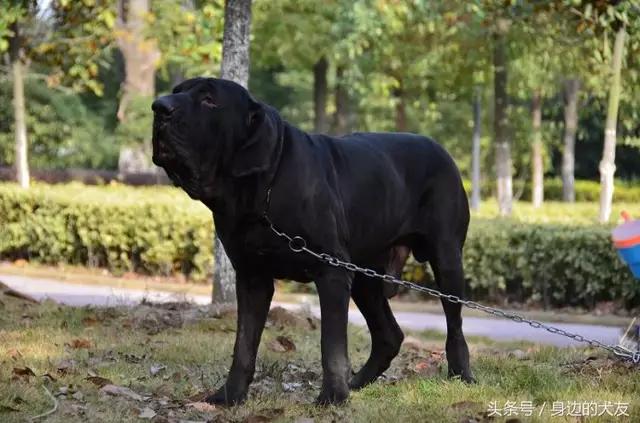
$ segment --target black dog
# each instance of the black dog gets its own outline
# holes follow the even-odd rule
[[[170,178],[194,199],[201,201],[213,211],[216,230],[236,271],[238,325],[232,365],[226,384],[207,399],[211,403],[235,404],[244,400],[253,377],[257,350],[274,290],[274,277],[315,283],[319,296],[322,316],[321,339],[323,381],[318,403],[341,403],[348,398],[349,388],[358,389],[376,380],[388,367],[400,348],[404,336],[390,310],[383,282],[324,263],[307,254],[290,251],[287,241],[277,237],[263,221],[265,210],[276,228],[288,234],[304,237],[310,249],[383,272],[399,274],[410,251],[419,262],[430,262],[440,289],[447,294],[463,295],[462,251],[469,220],[468,201],[455,163],[445,150],[429,138],[405,133],[356,133],[339,138],[306,133],[285,122],[273,108],[254,100],[244,88],[230,81],[211,78],[195,78],[177,85],[172,94],[157,99],[152,106],[155,113],[153,139],[153,162],[165,169]],[[446,351],[450,374],[472,382],[468,349],[462,332],[461,305],[445,301],[443,305],[447,323]],[[371,355],[365,365],[352,378],[347,349],[347,315],[350,296],[365,317],[372,339]]]

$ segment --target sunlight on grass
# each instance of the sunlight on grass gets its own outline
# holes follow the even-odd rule
[[[150,331],[147,320],[139,321],[145,310],[175,318],[180,315],[162,308],[111,309],[71,308],[53,304],[29,305],[4,301],[0,307],[0,421],[17,422],[50,409],[52,404],[45,394],[42,384],[57,396],[61,408],[46,421],[56,422],[95,421],[116,422],[139,421],[138,414],[144,406],[152,407],[159,415],[190,420],[220,419],[243,421],[255,415],[277,421],[291,421],[302,416],[318,421],[387,422],[391,417],[395,421],[417,421],[457,422],[463,419],[483,419],[491,402],[532,401],[537,408],[555,401],[624,401],[629,403],[630,422],[640,418],[640,376],[638,372],[589,350],[542,347],[527,342],[501,343],[478,337],[469,339],[472,355],[472,366],[479,383],[471,385],[446,378],[446,363],[436,361],[428,376],[416,373],[416,365],[440,354],[444,347],[444,335],[430,331],[410,335],[425,344],[418,349],[405,348],[392,364],[385,379],[352,394],[350,403],[341,407],[317,407],[312,404],[321,383],[319,329],[267,326],[259,353],[256,376],[247,403],[239,407],[202,412],[188,406],[193,395],[213,390],[223,382],[229,367],[233,345],[235,325],[233,315],[221,318],[206,315],[178,327],[171,321]],[[351,327],[349,331],[350,357],[355,370],[365,361],[369,352],[368,334],[364,328]],[[122,397],[106,396],[92,380],[92,374],[129,389],[149,399],[141,402]],[[287,337],[296,345],[295,352],[274,352],[268,345],[279,336]],[[31,369],[36,376],[17,376],[14,369]],[[548,409],[530,421],[547,421],[550,415]],[[524,357],[516,358],[511,352],[519,348]],[[78,339],[90,342],[86,348],[82,342],[74,344]],[[574,421],[567,417],[553,421]],[[608,421],[605,417],[588,421]]]

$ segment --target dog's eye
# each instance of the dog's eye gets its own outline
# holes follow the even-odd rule
[[[212,97],[208,94],[201,99],[201,104],[207,107],[212,108],[218,107],[216,103],[214,101]]]

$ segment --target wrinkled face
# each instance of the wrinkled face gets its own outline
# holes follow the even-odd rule
[[[164,169],[175,184],[181,187],[194,199],[204,199],[213,192],[216,176],[222,172],[226,162],[234,156],[236,152],[250,136],[256,125],[254,121],[262,108],[260,104],[252,100],[248,92],[239,85],[229,81],[211,78],[194,78],[177,85],[171,94],[159,98],[153,102],[152,109],[154,113],[153,134],[153,162]]]

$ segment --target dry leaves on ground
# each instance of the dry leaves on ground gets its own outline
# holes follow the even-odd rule
[[[106,394],[114,396],[119,396],[129,398],[138,401],[143,401],[144,397],[139,394],[128,388],[111,384],[107,384],[100,389],[100,391]]]
[[[89,349],[92,347],[92,343],[89,339],[83,338],[78,338],[72,340],[68,343],[66,345],[73,349]]]

